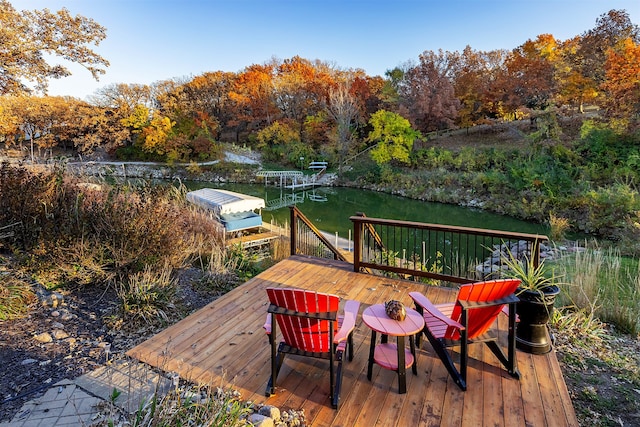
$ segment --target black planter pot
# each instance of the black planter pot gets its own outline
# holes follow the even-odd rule
[[[516,347],[523,351],[534,354],[544,354],[550,351],[552,347],[552,340],[548,328],[548,322],[553,311],[555,299],[560,290],[557,286],[553,285],[545,288],[539,291],[525,290],[518,290],[517,295],[520,300],[517,304],[517,313],[519,320],[516,329]]]

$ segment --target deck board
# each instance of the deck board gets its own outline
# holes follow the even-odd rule
[[[244,399],[275,405],[283,409],[304,409],[308,425],[333,427],[363,425],[390,426],[422,425],[445,426],[483,425],[500,426],[524,425],[547,426],[579,426],[555,353],[532,355],[518,351],[518,365],[522,375],[519,381],[510,377],[486,346],[479,344],[471,345],[468,375],[468,391],[462,392],[451,379],[425,338],[417,353],[418,375],[407,372],[407,394],[398,394],[397,374],[374,365],[372,381],[366,378],[368,352],[371,333],[359,316],[354,335],[356,352],[353,362],[345,361],[340,408],[336,411],[330,406],[327,361],[288,356],[278,377],[276,395],[268,398],[264,394],[269,375],[270,352],[267,338],[262,327],[266,318],[267,301],[265,288],[270,287],[294,287],[336,294],[343,299],[358,299],[361,303],[361,312],[367,306],[394,298],[411,307],[410,291],[419,290],[436,303],[450,300],[455,297],[454,290],[353,272],[349,263],[302,256],[292,256],[130,350],[128,355],[168,372],[173,370],[188,380],[215,385],[229,385],[240,391]],[[500,329],[506,330],[506,319],[500,319]],[[500,342],[506,341],[506,333],[500,333]]]

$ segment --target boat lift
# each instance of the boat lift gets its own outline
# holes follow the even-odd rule
[[[298,189],[304,189],[306,188],[320,186],[318,180],[325,172],[329,163],[325,161],[315,161],[309,163],[309,169],[313,170],[317,172],[310,176],[304,176],[303,171],[260,171],[256,173],[256,176],[265,178],[265,185],[266,187],[269,178],[279,178],[279,188]],[[286,184],[289,180],[292,184]]]

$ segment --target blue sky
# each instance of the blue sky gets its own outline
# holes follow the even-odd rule
[[[640,24],[640,0],[408,0],[199,0],[9,0],[17,10],[47,8],[53,11],[66,7],[71,13],[90,17],[107,28],[107,39],[94,49],[112,64],[97,83],[85,69],[71,65],[72,76],[51,82],[49,95],[70,95],[83,99],[105,85],[113,83],[136,83],[147,84],[177,77],[194,76],[210,71],[239,72],[248,65],[265,63],[273,57],[284,59],[298,55],[307,59],[328,61],[341,68],[362,68],[367,74],[384,76],[385,71],[408,61],[417,62],[420,54],[427,50],[461,51],[468,45],[475,50],[512,49],[540,34],[549,33],[563,41],[594,27],[598,17],[612,9],[625,9],[635,24]]]

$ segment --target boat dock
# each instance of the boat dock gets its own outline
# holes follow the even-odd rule
[[[255,176],[265,178],[265,185],[272,179],[276,178],[280,188],[294,189],[305,189],[320,186],[319,179],[326,171],[328,163],[323,161],[315,161],[309,163],[309,169],[316,172],[312,175],[306,175],[301,171],[260,171]]]

